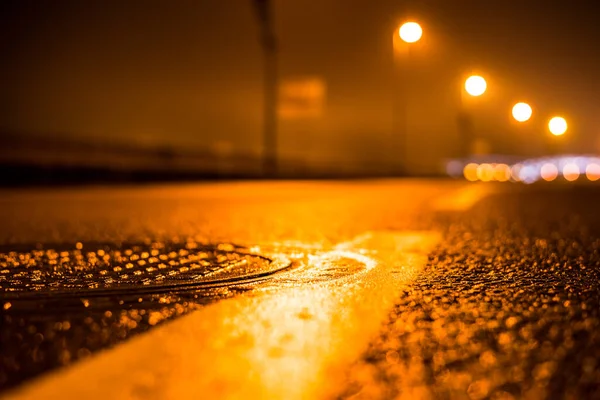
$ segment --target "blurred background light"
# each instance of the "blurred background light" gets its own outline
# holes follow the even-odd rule
[[[519,171],[519,180],[524,183],[529,184],[534,182],[538,180],[539,176],[538,170],[535,166],[531,165],[524,165]]]
[[[454,178],[458,178],[462,176],[463,174],[463,163],[457,160],[452,160],[454,161],[449,161],[446,165],[446,171],[448,175]]]
[[[511,167],[511,179],[516,182],[519,182],[520,180],[520,170],[522,169],[523,165],[519,163],[517,163]]]
[[[494,177],[494,168],[491,164],[485,163],[479,165],[477,169],[477,175],[478,179],[484,182],[488,182],[491,181]]]
[[[549,122],[548,127],[550,131],[553,135],[558,136],[563,135],[566,131],[568,126],[566,120],[562,117],[553,117]]]
[[[478,180],[478,169],[479,165],[475,163],[469,163],[464,167],[463,174],[465,178],[469,181],[473,182]]]
[[[527,121],[531,118],[532,114],[532,109],[530,105],[526,103],[522,102],[518,102],[520,103],[515,104],[512,109],[512,114],[514,119],[519,122],[523,122]]]
[[[445,166],[447,174],[452,177],[465,179],[472,182],[478,181],[485,182],[519,182],[530,184],[540,180],[551,182],[556,180],[562,175],[568,181],[574,181],[584,174],[589,181],[600,181],[600,156],[594,155],[573,155],[566,154],[549,157],[529,158],[530,159],[515,158],[499,155],[495,155],[487,157],[472,157],[471,161],[458,159],[449,160]]]
[[[487,87],[486,80],[482,77],[477,75],[473,75],[468,78],[465,82],[465,89],[468,94],[475,97],[480,96],[486,91]]]
[[[580,175],[580,170],[578,165],[572,162],[565,164],[562,170],[564,178],[568,181],[574,181],[578,179]]]
[[[399,35],[402,40],[407,43],[414,43],[421,39],[423,32],[421,27],[418,23],[414,22],[406,22],[400,27],[399,31]]]
[[[546,181],[552,181],[554,180],[558,177],[559,173],[558,168],[555,164],[551,163],[547,163],[543,164],[540,170],[540,176]]]
[[[600,164],[593,162],[589,164],[588,164],[586,168],[586,177],[591,181],[597,181],[600,177]]]
[[[511,176],[511,169],[507,164],[501,163],[497,164],[494,168],[494,180],[501,182],[505,182],[509,180]]]

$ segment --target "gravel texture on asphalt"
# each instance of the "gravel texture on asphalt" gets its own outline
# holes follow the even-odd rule
[[[430,256],[430,263],[415,282],[403,290],[380,336],[371,343],[363,358],[350,369],[348,385],[340,398],[463,399],[520,399],[565,398],[569,399],[600,398],[600,190],[587,186],[558,189],[542,185],[534,185],[488,198],[466,213],[458,215],[440,215],[437,224],[445,229],[445,242]]]

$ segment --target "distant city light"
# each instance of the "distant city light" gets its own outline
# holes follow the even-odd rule
[[[574,181],[578,179],[580,175],[580,170],[578,165],[572,162],[571,162],[564,165],[562,170],[564,178],[568,181]]]
[[[515,163],[497,162],[493,159],[487,162],[471,162],[465,165],[462,160],[450,160],[447,166],[447,171],[450,176],[458,177],[458,168],[460,163],[460,171],[466,180],[473,182],[477,181],[486,182],[519,182],[530,184],[540,180],[551,182],[556,180],[561,175],[569,182],[576,181],[580,176],[585,175],[589,181],[600,181],[600,155],[559,155],[554,157],[533,158],[519,161]],[[501,161],[500,157],[495,160]]]
[[[494,168],[494,180],[501,182],[505,182],[509,180],[511,176],[511,168],[506,164],[504,164],[500,163],[502,164],[497,164]]]
[[[520,181],[520,170],[522,169],[523,165],[519,163],[514,165],[511,168],[511,180],[518,182]]]
[[[520,103],[515,104],[512,109],[512,115],[515,120],[519,122],[523,122],[527,121],[531,118],[532,114],[532,109],[530,105],[526,103],[522,102],[518,102]]]
[[[473,182],[478,180],[478,175],[477,177],[478,169],[478,164],[474,163],[469,163],[464,167],[463,172],[464,177],[469,181]]]
[[[448,175],[454,178],[458,178],[462,176],[463,170],[463,165],[460,161],[454,160],[449,162],[448,162],[446,166],[446,171]]]
[[[533,183],[539,179],[539,173],[537,168],[532,165],[524,165],[519,171],[519,180],[525,184],[529,184]]]
[[[555,180],[558,176],[559,172],[557,167],[555,164],[551,163],[546,163],[541,167],[540,172],[540,176],[546,181],[551,181]]]
[[[562,117],[554,117],[549,121],[548,126],[550,131],[553,135],[558,136],[563,135],[566,131],[568,126],[566,120]]]
[[[487,182],[491,181],[494,177],[494,168],[491,164],[485,163],[484,163],[480,165],[479,166],[477,170],[477,178],[483,182]]]
[[[586,177],[591,181],[597,181],[600,177],[600,164],[595,163],[591,163],[587,165],[586,170]]]
[[[480,96],[486,91],[487,87],[486,80],[482,77],[477,75],[473,75],[468,78],[465,82],[465,89],[468,94],[475,97]]]
[[[421,27],[418,23],[414,22],[406,22],[400,27],[399,31],[399,35],[402,40],[407,43],[414,43],[420,40],[422,36],[423,32]]]

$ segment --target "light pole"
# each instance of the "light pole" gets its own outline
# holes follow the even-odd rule
[[[459,152],[461,157],[466,158],[470,153],[470,147],[475,137],[473,126],[473,119],[470,111],[467,106],[468,97],[480,97],[487,91],[487,82],[481,75],[472,75],[465,80],[463,88],[461,88],[460,105],[457,121],[458,125],[460,148]]]
[[[392,160],[399,158],[401,159],[399,170],[400,175],[406,172],[406,168],[408,151],[407,145],[408,141],[408,99],[410,95],[409,84],[408,86],[411,52],[411,48],[422,38],[423,32],[422,28],[419,23],[412,21],[404,23],[394,31],[393,38],[394,79],[393,94],[393,136],[398,141],[400,149],[398,153],[392,153]],[[397,146],[390,146],[394,148]]]
[[[277,117],[278,95],[277,43],[274,31],[272,17],[272,5],[270,0],[254,0],[254,4],[260,27],[260,41],[263,51],[263,64],[264,72],[263,76],[264,84],[263,127],[263,174],[268,177],[272,177],[276,176],[278,167],[277,162]]]
[[[520,134],[519,139],[512,141],[511,145],[515,147],[518,143],[522,144],[529,143],[529,146],[525,146],[526,150],[525,151],[526,154],[531,154],[532,149],[534,149],[535,139],[534,131],[532,130],[531,126],[522,126],[531,124],[526,124],[532,117],[533,111],[532,107],[526,102],[518,102],[511,108],[511,113],[513,120],[517,122],[517,124],[521,125],[518,130]],[[511,147],[514,151],[518,152],[522,151],[522,148]]]
[[[548,125],[548,129],[552,136],[548,138],[549,146],[549,152],[554,155],[559,153],[563,144],[561,136],[564,135],[568,128],[568,125],[566,119],[560,116],[554,116],[549,120]]]

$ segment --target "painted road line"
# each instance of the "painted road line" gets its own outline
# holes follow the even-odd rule
[[[497,186],[490,184],[480,184],[474,183],[472,184],[467,184],[459,189],[449,193],[449,194],[439,197],[432,201],[431,207],[434,211],[449,212],[463,212],[468,210],[474,206],[475,204],[492,194],[498,192]]]
[[[440,239],[435,232],[372,232],[364,235],[362,239],[340,244],[333,249],[309,254],[311,267],[283,274],[274,282],[250,294],[215,303],[97,355],[67,368],[53,372],[7,395],[6,399],[55,398],[117,399],[258,398],[304,399],[325,398],[337,392],[343,383],[348,366],[362,354],[369,342],[377,333],[391,308],[401,286],[410,282],[426,263],[427,255]],[[332,268],[351,270],[351,265],[360,266],[355,273],[338,276],[329,274]],[[332,278],[322,280],[323,274]]]

